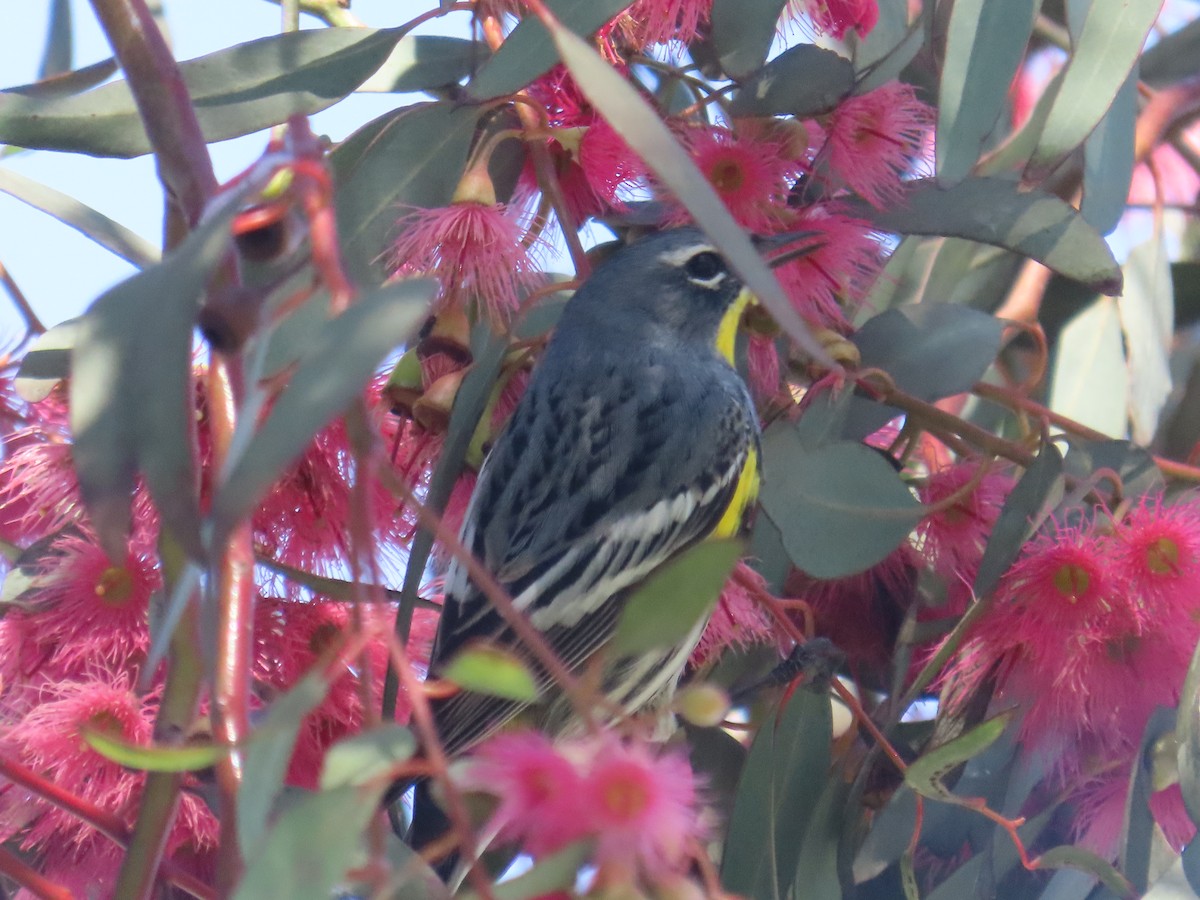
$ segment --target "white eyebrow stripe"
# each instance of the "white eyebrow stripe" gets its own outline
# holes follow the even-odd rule
[[[668,265],[676,267],[682,266],[691,257],[702,252],[716,252],[714,247],[705,243],[700,243],[659,254],[659,260]]]

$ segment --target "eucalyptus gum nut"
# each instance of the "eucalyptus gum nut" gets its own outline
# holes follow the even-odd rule
[[[413,407],[424,392],[421,365],[415,349],[405,353],[395,365],[386,382],[382,392],[389,402],[393,413],[409,418],[413,416]]]
[[[450,414],[455,398],[462,383],[466,370],[457,370],[443,376],[436,381],[417,399],[412,408],[412,416],[421,426],[434,433],[444,433],[448,425]]]
[[[422,337],[417,349],[418,355],[427,356],[437,352],[442,352],[458,359],[465,364],[471,362],[470,339],[471,325],[464,310],[457,308],[449,308],[437,314],[428,333]]]

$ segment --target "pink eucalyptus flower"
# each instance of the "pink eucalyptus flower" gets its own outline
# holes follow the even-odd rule
[[[846,98],[833,111],[826,126],[829,163],[835,174],[852,190],[875,207],[881,208],[895,201],[902,194],[902,177],[911,170],[933,118],[929,107],[919,100],[911,86],[897,82],[891,82],[870,92]]]

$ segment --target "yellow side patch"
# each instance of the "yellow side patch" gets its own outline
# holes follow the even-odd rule
[[[748,290],[743,289],[726,312],[719,325],[716,342],[716,348],[731,366],[735,365],[734,355],[736,335],[743,312],[753,296]]]
[[[757,501],[760,481],[757,448],[751,447],[729,505],[709,537],[714,538],[723,538],[735,536],[742,532],[743,520],[747,509]]]

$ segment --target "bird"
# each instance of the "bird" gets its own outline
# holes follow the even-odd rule
[[[735,339],[741,315],[753,298],[702,230],[686,227],[656,232],[619,249],[599,264],[569,300],[509,420],[486,456],[464,518],[460,541],[490,572],[570,671],[581,672],[613,635],[629,594],[656,569],[703,540],[738,536],[746,531],[759,489],[760,429],[754,402],[735,366]],[[463,649],[480,642],[514,652],[528,664],[544,694],[554,696],[554,685],[457,560],[446,571],[443,608],[430,659],[431,676]],[[661,706],[670,695],[706,622],[700,621],[680,644],[634,658],[603,658],[602,688],[610,703],[630,713]],[[458,756],[496,732],[526,708],[524,703],[465,690],[431,702],[437,734],[448,756]],[[447,822],[430,803],[428,785],[418,785],[409,842],[420,848],[443,832]],[[561,735],[571,729],[570,705],[560,697],[533,717],[545,731]]]

